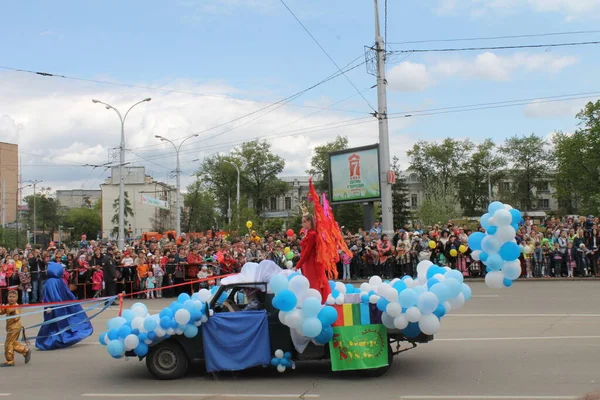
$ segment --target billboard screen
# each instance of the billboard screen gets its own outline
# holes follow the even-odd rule
[[[380,185],[379,158],[378,145],[362,147],[329,153],[330,181],[330,197],[332,203],[354,202],[367,201],[376,201],[381,199]]]

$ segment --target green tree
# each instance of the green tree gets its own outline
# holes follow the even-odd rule
[[[184,213],[184,219],[181,224],[185,226],[188,232],[195,232],[204,231],[212,228],[215,224],[215,218],[217,217],[215,196],[209,191],[204,188],[200,181],[197,180],[187,187],[187,193],[184,198],[184,207],[188,209],[188,213]]]
[[[284,222],[281,218],[267,218],[269,219],[265,219],[262,225],[263,231],[267,231],[271,233],[277,233],[281,232],[283,228]]]
[[[36,229],[40,231],[53,233],[57,229],[60,222],[60,216],[61,208],[58,201],[54,198],[50,196],[50,187],[46,190],[42,190],[35,195],[35,208],[34,206],[34,196],[32,195],[25,197],[24,200],[27,204],[29,209],[25,217],[26,221],[32,230],[34,226],[34,208],[35,210],[36,218]]]
[[[279,196],[287,192],[289,185],[285,182],[281,181],[277,176],[282,172],[285,166],[285,162],[283,158],[275,154],[271,150],[271,144],[266,141],[261,141],[257,140],[244,143],[235,149],[232,154],[241,164],[243,172],[242,180],[246,195],[252,200],[253,207],[258,215],[262,214],[264,207],[270,197],[274,197]]]
[[[124,193],[124,206],[125,204],[124,213],[124,225],[126,230],[129,223],[127,218],[134,215],[133,208],[132,210],[131,202],[129,199],[128,193],[126,190]],[[110,221],[116,226],[112,229],[114,233],[118,234],[119,226],[118,228],[119,220],[119,198],[116,198],[113,203],[113,208],[115,213]]]
[[[11,228],[0,228],[0,247],[4,247],[7,249],[23,248],[25,243],[27,243],[27,235],[25,230],[19,230]]]
[[[492,139],[487,139],[474,148],[463,165],[461,170],[458,174],[456,179],[457,185],[458,198],[461,206],[465,214],[469,216],[479,215],[487,209],[489,193],[489,182],[494,187],[502,178],[506,160],[495,151],[496,146]]]
[[[398,157],[393,156],[391,168],[394,172],[396,177],[396,183],[392,185],[392,193],[393,213],[394,223],[396,227],[402,227],[410,218],[410,213],[408,208],[409,194],[408,185],[405,178],[402,176]]]
[[[84,234],[91,239],[96,238],[101,229],[101,214],[93,209],[87,208],[74,208],[67,211],[64,220],[64,226],[70,228],[71,228],[71,238],[77,238]]]
[[[524,211],[530,211],[537,208],[537,196],[533,189],[540,188],[541,184],[548,181],[550,172],[549,170],[552,153],[548,148],[548,144],[545,139],[532,133],[527,136],[514,136],[505,140],[504,144],[500,149],[510,163],[509,176],[511,180],[511,188],[506,199]]]
[[[319,191],[329,192],[329,172],[330,168],[329,157],[329,153],[336,151],[343,150],[348,148],[348,138],[345,136],[338,136],[332,141],[328,142],[324,145],[315,147],[313,153],[311,160],[311,167],[305,172],[314,178],[315,188]]]
[[[440,180],[437,185],[429,184],[424,193],[424,199],[418,212],[419,218],[424,225],[443,224],[452,219],[460,217],[461,211],[456,199],[456,190],[451,182],[446,188]]]
[[[237,172],[233,166],[228,163],[234,163],[239,166],[242,162],[232,154],[224,156],[219,154],[204,158],[196,174],[200,186],[199,190],[209,191],[212,194],[216,203],[216,207],[221,211],[221,214],[225,216],[228,208],[228,202],[231,195],[233,197],[232,202],[235,197],[237,181]],[[241,171],[242,175],[245,172]]]

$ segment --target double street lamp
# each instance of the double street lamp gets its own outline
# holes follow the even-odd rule
[[[120,157],[119,170],[120,185],[119,192],[119,220],[118,243],[118,247],[121,251],[124,250],[125,229],[124,224],[125,217],[124,216],[125,211],[124,190],[124,174],[123,170],[125,162],[125,141],[124,126],[127,116],[131,110],[133,108],[139,104],[151,101],[151,98],[147,98],[132,105],[123,116],[118,109],[107,103],[94,99],[91,101],[94,103],[98,103],[104,105],[107,110],[111,109],[115,111],[120,119],[121,125]]]
[[[239,166],[235,163],[227,160],[223,160],[224,162],[234,166],[237,172],[237,193],[236,204],[238,216],[238,221],[239,219],[240,205],[240,171]]]
[[[198,134],[194,134],[184,139],[178,146],[171,140],[166,138],[159,135],[154,136],[162,141],[170,143],[174,148],[176,152],[176,158],[177,162],[176,167],[176,225],[176,233],[178,238],[181,234],[181,205],[180,184],[181,186],[180,178],[181,174],[180,161],[180,150],[183,144],[188,140],[195,137],[199,136]]]

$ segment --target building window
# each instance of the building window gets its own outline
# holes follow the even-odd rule
[[[547,181],[543,181],[542,183],[541,181],[538,187],[539,187],[539,191],[544,192],[548,192],[550,191],[549,182]]]
[[[543,209],[548,209],[550,208],[549,199],[538,199],[538,208]]]
[[[505,191],[509,191],[510,189],[510,182],[502,182],[502,190]]]
[[[276,211],[277,209],[277,199],[276,197],[272,197],[271,199],[270,197],[270,210],[272,211]]]
[[[291,210],[292,206],[292,201],[291,197],[285,197],[285,210]]]
[[[416,208],[418,205],[418,198],[417,194],[411,194],[411,208]]]

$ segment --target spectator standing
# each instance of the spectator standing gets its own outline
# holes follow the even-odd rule
[[[152,271],[148,271],[146,280],[147,296],[148,299],[152,299],[155,298],[155,290],[154,292],[155,287],[155,283],[156,281]]]
[[[103,269],[102,267],[105,290],[105,294],[108,298],[116,295],[116,284],[118,279],[117,270],[116,260],[114,258],[114,249],[111,245],[107,249],[107,253],[104,258]]]
[[[161,289],[163,285],[164,270],[160,262],[158,262],[158,259],[155,255],[154,260],[152,266],[152,270],[155,280],[156,294],[156,298],[162,298],[162,291]]]

